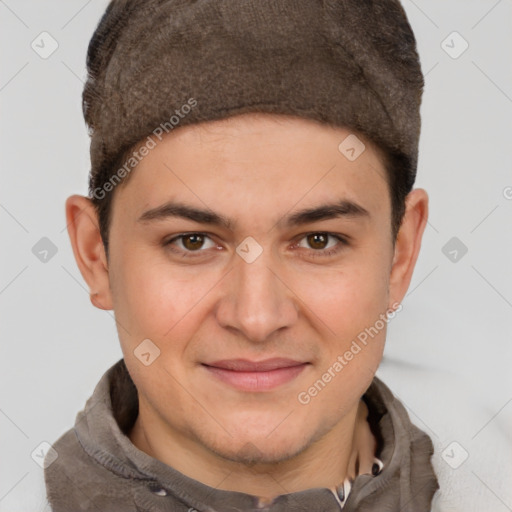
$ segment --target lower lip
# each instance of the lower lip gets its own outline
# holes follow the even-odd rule
[[[253,372],[229,370],[205,365],[204,367],[217,378],[233,387],[243,391],[254,392],[258,392],[271,390],[289,382],[296,378],[305,368],[306,364],[266,371]]]

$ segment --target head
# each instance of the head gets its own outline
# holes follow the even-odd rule
[[[350,105],[326,105],[319,92],[309,111],[300,110],[305,100],[289,88],[288,101],[256,109],[232,109],[219,116],[221,102],[229,102],[230,95],[215,94],[209,105],[207,91],[192,89],[198,113],[180,116],[180,125],[155,138],[155,102],[166,93],[159,90],[146,98],[149,113],[146,121],[125,115],[116,131],[104,131],[115,126],[93,101],[101,87],[97,78],[86,97],[86,113],[99,116],[89,125],[100,132],[99,140],[93,138],[91,192],[100,188],[105,194],[69,197],[66,206],[70,235],[77,263],[94,296],[95,306],[114,311],[125,362],[139,393],[140,406],[160,419],[174,435],[221,457],[234,460],[280,461],[300,453],[334,429],[351,410],[368,387],[382,357],[388,319],[399,306],[410,282],[428,213],[426,192],[413,189],[417,142],[399,134],[408,123],[395,117],[391,132],[382,133],[367,124],[373,112],[362,112],[362,102]],[[266,361],[277,357],[297,362],[297,372],[276,377],[278,383],[233,382],[215,367],[220,360]],[[122,180],[106,191],[105,184],[131,157],[136,160]],[[417,89],[401,96],[419,98],[417,73],[404,85]],[[344,150],[347,139],[358,144],[355,158]],[[96,64],[102,59],[88,58],[97,76],[108,76]],[[130,131],[115,153],[110,147],[122,137],[122,128]],[[399,106],[381,99],[388,115]],[[395,7],[396,23],[403,27],[403,12]],[[108,57],[122,70],[122,55]],[[352,92],[346,101],[372,97]],[[140,346],[150,354],[146,364],[140,359]],[[116,26],[103,19],[100,32]],[[165,107],[160,114],[160,123],[170,117]],[[334,34],[333,29],[324,18],[325,33]],[[311,87],[315,79],[312,73],[303,82]],[[377,111],[373,119],[390,120]],[[293,80],[293,73],[276,81]],[[133,78],[118,82],[136,84]]]

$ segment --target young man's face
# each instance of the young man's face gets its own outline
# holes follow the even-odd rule
[[[352,162],[337,147],[352,132],[303,119],[279,116],[248,114],[229,119],[181,128],[167,135],[138,165],[127,183],[115,191],[110,229],[108,270],[91,279],[103,308],[114,308],[124,358],[138,390],[141,410],[184,443],[231,460],[281,461],[301,452],[342,423],[371,382],[382,355],[386,331],[383,314],[401,300],[409,283],[426,218],[426,196],[421,190],[412,192],[413,213],[409,212],[395,250],[391,234],[391,202],[383,165],[371,144]],[[161,351],[148,367],[133,353],[147,338]],[[152,360],[155,354],[150,343],[143,359]],[[180,215],[187,209],[198,212],[194,219]],[[319,215],[297,215],[320,208]]]

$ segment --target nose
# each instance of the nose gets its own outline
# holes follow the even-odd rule
[[[283,328],[292,326],[296,322],[298,315],[297,302],[293,293],[278,265],[273,262],[270,251],[264,251],[253,263],[248,263],[241,258],[235,262],[235,267],[227,278],[225,292],[216,311],[218,322],[222,327],[238,331],[243,334],[246,339],[254,343],[262,343],[269,339],[273,333]]]

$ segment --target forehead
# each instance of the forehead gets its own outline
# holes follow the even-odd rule
[[[135,167],[128,182],[120,188],[121,201],[137,215],[170,199],[182,199],[197,206],[217,207],[226,211],[242,205],[255,211],[279,210],[300,203],[303,207],[316,205],[320,202],[336,202],[341,198],[356,202],[379,203],[385,211],[388,194],[387,181],[380,153],[368,140],[345,127],[334,127],[311,120],[292,116],[261,113],[248,113],[224,119],[182,127],[166,135]]]

